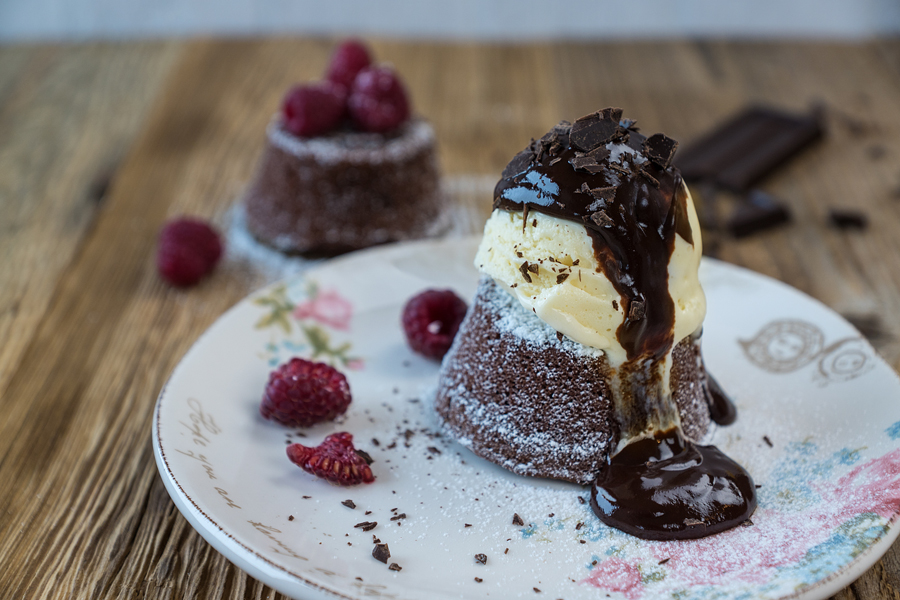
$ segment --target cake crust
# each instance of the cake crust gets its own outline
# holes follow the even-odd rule
[[[610,366],[604,353],[564,337],[523,307],[490,277],[483,277],[454,343],[443,362],[434,405],[447,430],[474,453],[518,474],[559,479],[585,484],[593,481],[620,439],[609,388]],[[697,343],[687,337],[674,347],[670,384],[686,436],[696,439],[705,435],[711,419],[704,391],[705,375]]]

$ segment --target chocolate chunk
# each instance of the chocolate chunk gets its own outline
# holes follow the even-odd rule
[[[512,520],[512,524],[516,526],[524,526],[525,524],[521,517],[516,513],[514,513]]]
[[[562,273],[558,274],[556,279],[556,283],[559,284],[563,283],[570,275],[569,273]]]
[[[675,162],[686,180],[711,179],[721,186],[736,191],[744,191],[772,172],[822,135],[821,115],[816,112],[805,115],[797,115],[766,107],[756,107],[746,109],[686,148],[676,156]]]
[[[531,263],[526,267],[528,271],[536,275],[539,274],[539,265],[535,263]]]
[[[355,504],[352,500],[348,499],[346,500],[341,502],[341,504],[349,508],[353,509],[357,508]]]
[[[637,300],[631,300],[629,307],[629,313],[628,318],[633,321],[638,321],[644,318],[645,310],[645,306],[643,301]]]
[[[842,229],[865,229],[868,225],[868,217],[862,212],[850,209],[834,209],[829,210],[829,219],[831,224],[836,227]]]
[[[359,528],[366,532],[370,531],[377,526],[377,522],[372,522],[364,521],[366,522],[361,522],[354,525],[354,528]]]
[[[520,265],[519,270],[522,275],[524,279],[527,283],[532,283],[532,279],[528,272],[529,268],[529,264],[528,261],[525,261]]]
[[[526,170],[532,163],[535,157],[534,151],[529,147],[514,156],[513,158],[503,170],[501,175],[503,179],[510,179]]]
[[[376,559],[386,564],[391,555],[389,549],[388,544],[384,543],[380,543],[375,545],[373,549],[372,556]]]
[[[475,561],[482,565],[485,565],[487,561],[487,557],[486,554],[480,553],[479,553],[475,555]]]
[[[601,210],[590,215],[591,221],[598,226],[606,228],[614,226],[614,222],[605,211]]]
[[[610,187],[594,188],[590,189],[589,192],[591,196],[598,200],[610,201],[614,199],[616,192],[617,187],[612,186],[608,186]]]
[[[391,564],[388,568],[393,571],[401,571],[402,569],[403,568],[396,563],[391,563]]]
[[[588,167],[598,166],[598,162],[595,158],[585,155],[581,156],[572,158],[569,162],[575,169],[583,169],[587,170]]]
[[[643,151],[650,160],[650,161],[664,169],[670,165],[678,146],[678,142],[660,133],[657,133],[644,140],[642,147]]]
[[[621,115],[621,109],[606,109],[582,117],[573,124],[570,135],[570,145],[587,152],[607,143],[613,140],[619,129],[619,119]]]
[[[744,201],[740,203],[726,223],[727,229],[736,237],[742,237],[777,226],[790,221],[791,216],[787,207],[770,195],[760,190],[754,190],[749,193]]]
[[[366,465],[371,465],[374,461],[370,455],[366,451],[358,449],[355,449],[356,454],[364,460],[368,464]]]

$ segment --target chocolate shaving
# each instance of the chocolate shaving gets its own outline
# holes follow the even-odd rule
[[[529,264],[527,260],[520,265],[519,270],[523,277],[527,283],[532,283],[532,279],[528,272]]]
[[[536,263],[532,263],[527,265],[527,270],[536,275],[539,274],[539,265]]]
[[[650,184],[654,187],[658,189],[660,185],[658,180],[642,168],[638,173],[646,179],[647,179]]]
[[[487,557],[486,554],[480,553],[479,553],[475,555],[475,561],[482,565],[485,565],[487,561]]]
[[[767,435],[764,435],[763,438],[764,442],[771,448],[775,446],[773,444]]]
[[[569,273],[562,273],[558,274],[556,279],[556,283],[559,284],[563,283],[570,275]]]
[[[514,513],[512,520],[512,524],[516,526],[524,526],[525,524],[521,517],[516,513]]]
[[[406,518],[407,517],[406,513],[401,513],[397,515],[390,518],[391,521],[395,521]]]
[[[598,161],[594,158],[586,155],[581,155],[583,156],[573,158],[568,162],[576,169],[587,169],[587,167],[598,165]]]
[[[559,157],[555,157],[550,161],[549,165],[552,166],[561,161],[562,159]]]
[[[389,549],[388,544],[384,543],[380,543],[375,545],[373,549],[372,556],[376,559],[386,564],[391,555]]]
[[[580,530],[583,527],[584,523],[582,522],[578,522],[575,527],[576,530]]]
[[[597,226],[606,228],[614,226],[614,222],[604,210],[600,210],[590,215],[591,221]]]
[[[633,321],[638,321],[644,318],[645,310],[644,302],[637,300],[631,300],[629,307],[629,313],[628,318]]]
[[[393,571],[401,571],[402,569],[403,568],[396,563],[391,563],[391,564],[388,568]]]
[[[613,186],[608,186],[610,187],[594,188],[589,190],[589,192],[595,199],[609,201],[615,198],[616,190],[617,188]]]
[[[377,526],[377,522],[372,522],[364,521],[354,525],[354,528],[359,528],[363,530],[361,531],[367,532],[373,530]]]
[[[671,558],[669,557],[663,559],[658,562],[658,565],[662,565],[665,564],[671,560]]]
[[[664,169],[669,167],[674,156],[678,146],[678,142],[658,132],[644,140],[642,147],[644,154],[648,157],[650,161]]]
[[[353,509],[357,508],[355,504],[352,500],[348,499],[346,500],[341,502],[341,504],[349,508]]]

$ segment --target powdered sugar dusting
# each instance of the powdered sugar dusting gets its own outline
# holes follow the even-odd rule
[[[406,160],[434,145],[434,133],[431,125],[421,119],[412,119],[400,127],[397,137],[385,139],[383,134],[359,132],[348,132],[342,131],[332,135],[309,138],[299,138],[285,131],[281,124],[280,118],[276,115],[267,128],[267,133],[270,143],[286,152],[302,158],[313,157],[323,165],[329,166],[340,163],[380,164],[384,162],[398,162]],[[339,139],[340,143],[334,143]]]

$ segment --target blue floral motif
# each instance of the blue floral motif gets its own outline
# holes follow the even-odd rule
[[[885,430],[888,436],[893,440],[900,439],[900,421],[893,424]]]

